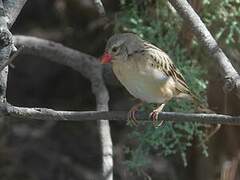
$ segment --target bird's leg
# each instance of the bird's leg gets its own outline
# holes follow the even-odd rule
[[[136,126],[137,125],[137,121],[135,117],[135,113],[138,111],[139,107],[143,105],[143,102],[142,101],[136,104],[129,110],[128,115],[128,121],[129,121]]]
[[[162,120],[158,125],[157,123],[158,119],[158,115],[162,110],[164,108],[165,104],[161,104],[159,107],[151,112],[150,115],[149,115],[153,122],[153,124],[156,128],[157,127],[161,126],[164,121]]]

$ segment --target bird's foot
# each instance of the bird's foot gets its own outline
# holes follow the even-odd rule
[[[128,122],[131,122],[129,123],[135,126],[137,126],[138,123],[136,119],[135,114],[137,111],[136,109],[131,109],[128,113]]]
[[[156,110],[155,110],[151,112],[149,116],[152,121],[154,127],[156,127],[156,128],[161,126],[162,125],[164,121],[162,119],[159,124],[158,122],[158,116],[160,112]]]
[[[160,105],[157,109],[153,110],[153,112],[151,112],[149,116],[150,116],[150,119],[152,119],[153,125],[153,126],[157,128],[158,127],[160,127],[163,123],[164,122],[162,119],[160,123],[158,123],[158,116],[160,112],[161,112],[165,105],[164,103]]]
[[[129,123],[135,126],[137,126],[138,122],[135,116],[135,114],[139,109],[139,107],[144,103],[141,102],[137,104],[132,107],[128,113],[128,122],[131,122]]]

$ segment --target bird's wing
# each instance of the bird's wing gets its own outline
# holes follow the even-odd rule
[[[178,93],[183,93],[188,94],[192,96],[192,94],[188,87],[184,78],[180,71],[177,68],[173,63],[169,56],[163,51],[152,44],[146,43],[144,45],[148,55],[150,56],[149,59],[151,59],[154,66],[154,68],[158,69],[165,73],[167,76],[172,77],[175,82],[177,82],[177,84],[176,89],[180,92]]]

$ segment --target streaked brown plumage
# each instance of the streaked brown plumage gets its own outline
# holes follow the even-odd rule
[[[124,33],[122,34],[117,34],[113,36],[108,40],[105,51],[105,55],[103,56],[102,61],[104,63],[112,62],[113,71],[119,80],[128,91],[134,96],[144,102],[151,103],[156,103],[161,105],[156,109],[150,114],[150,115],[155,123],[159,113],[167,102],[174,97],[181,97],[192,98],[194,97],[188,87],[184,78],[180,72],[166,53],[157,47],[143,40],[135,34],[129,33]],[[135,117],[134,114],[137,110],[141,104],[138,104],[132,107],[129,113],[129,118],[135,121]]]

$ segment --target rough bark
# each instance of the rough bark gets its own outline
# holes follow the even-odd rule
[[[9,29],[13,23],[14,23],[16,18],[24,5],[26,1],[26,0],[23,3],[23,0],[5,0],[3,4],[3,2],[4,1],[0,0],[0,65],[1,69],[0,76],[0,102],[5,104],[6,98],[7,79],[8,73],[8,67],[4,67],[5,62],[9,59],[10,54],[12,51],[16,51],[16,49],[13,43],[13,37]],[[4,119],[4,116],[1,116],[1,119]],[[12,9],[17,9],[15,10]]]
[[[6,15],[8,18],[8,27],[10,28],[13,24],[18,16],[22,8],[25,4],[27,0],[5,0],[4,3],[4,7],[6,14]]]

